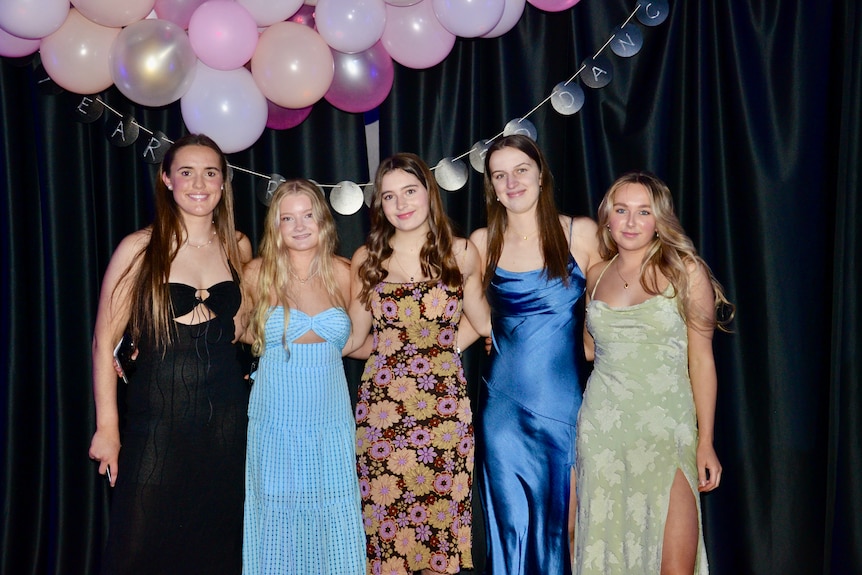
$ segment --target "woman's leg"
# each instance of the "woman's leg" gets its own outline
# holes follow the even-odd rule
[[[699,529],[695,497],[688,482],[681,470],[677,469],[671,489],[667,519],[664,532],[661,566],[661,575],[692,575],[694,571],[699,537]]]

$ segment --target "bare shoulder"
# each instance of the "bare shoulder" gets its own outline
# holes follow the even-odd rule
[[[253,256],[253,252],[251,243],[248,237],[243,233],[239,231],[235,231],[236,239],[239,248],[240,258],[243,263],[249,262]]]
[[[571,226],[572,234],[576,237],[587,237],[594,238],[596,234],[598,227],[595,221],[591,218],[583,216],[579,217],[568,217]]]
[[[245,264],[243,268],[243,277],[244,281],[256,281],[259,275],[262,263],[262,258],[259,257],[252,259]]]
[[[479,254],[484,258],[485,253],[487,249],[487,244],[488,232],[487,228],[479,228],[472,232],[470,236],[470,241],[474,244],[477,249]]]
[[[355,266],[360,265],[367,259],[368,255],[368,251],[366,246],[362,245],[355,251],[351,260],[351,266]]]
[[[114,251],[111,259],[124,267],[128,267],[137,256],[143,252],[149,244],[151,236],[151,228],[148,227],[134,232],[123,238]]]
[[[339,255],[335,255],[333,259],[333,268],[335,272],[339,277],[343,275],[344,276],[349,277],[351,268],[351,261],[344,257]]]

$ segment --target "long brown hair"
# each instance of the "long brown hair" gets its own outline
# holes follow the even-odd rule
[[[163,352],[173,341],[172,317],[169,278],[171,266],[181,246],[181,241],[186,232],[181,212],[162,177],[169,174],[177,151],[188,146],[200,146],[212,149],[218,155],[223,179],[223,188],[220,200],[213,212],[213,221],[219,242],[233,270],[240,270],[242,266],[235,227],[233,191],[229,176],[227,159],[217,144],[210,138],[202,134],[189,134],[177,140],[166,153],[160,166],[155,186],[155,217],[148,229],[150,236],[148,243],[134,259],[132,264],[123,277],[131,273],[136,268],[131,284],[132,302],[128,327],[134,342],[138,342],[142,335],[152,339]]]
[[[716,319],[708,321],[705,325],[727,331],[727,326],[733,318],[735,308],[725,296],[723,289],[704,260],[698,255],[693,243],[684,231],[675,213],[671,193],[667,185],[652,173],[641,171],[627,172],[613,182],[600,203],[597,213],[599,252],[602,259],[609,260],[618,254],[618,248],[607,226],[614,206],[616,192],[627,184],[641,184],[647,191],[656,224],[656,233],[646,251],[640,269],[640,284],[649,295],[660,295],[656,271],[668,279],[674,290],[674,296],[678,296],[678,306],[681,316],[688,322],[686,314],[690,297],[689,268],[691,264],[702,267],[706,272],[712,285],[716,313]],[[704,318],[692,318],[699,322]]]
[[[493,154],[504,148],[512,148],[521,151],[535,162],[540,172],[540,187],[536,215],[540,246],[544,261],[544,268],[547,279],[558,278],[568,281],[568,273],[569,247],[559,220],[559,214],[554,201],[554,179],[543,153],[535,142],[527,136],[516,134],[497,139],[489,147],[485,157],[484,178],[487,224],[487,259],[483,282],[485,289],[489,286],[501,254],[508,221],[506,208],[498,201],[491,176],[490,161]]]
[[[289,288],[289,281],[293,266],[280,231],[280,204],[285,197],[302,195],[310,198],[314,220],[318,227],[319,240],[317,252],[308,274],[319,274],[328,293],[337,306],[345,308],[346,304],[338,285],[335,274],[335,257],[338,241],[336,225],[325,198],[319,187],[307,179],[295,179],[282,182],[274,192],[265,220],[263,235],[260,246],[261,263],[257,288],[258,299],[252,312],[250,329],[254,339],[251,352],[257,356],[262,355],[265,347],[265,324],[272,310],[270,296],[274,294],[278,303],[284,306],[284,330],[281,344],[286,347],[285,336],[289,322],[289,300],[292,294]]]
[[[359,300],[367,305],[372,291],[376,285],[387,277],[388,273],[381,264],[393,254],[390,240],[396,231],[384,214],[382,206],[382,179],[388,174],[396,170],[401,170],[416,177],[427,190],[429,199],[429,230],[420,254],[421,272],[428,278],[439,279],[445,284],[451,287],[459,287],[462,283],[462,276],[453,252],[453,234],[451,224],[444,210],[438,185],[429,167],[416,154],[406,153],[398,153],[382,161],[376,173],[370,213],[371,228],[366,242],[367,258],[361,265],[358,274],[363,286],[359,295]]]

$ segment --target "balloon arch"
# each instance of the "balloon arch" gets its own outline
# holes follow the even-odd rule
[[[227,153],[244,150],[256,142],[266,128],[285,129],[301,124],[321,97],[345,112],[359,113],[374,109],[388,97],[394,78],[394,62],[417,70],[432,67],[447,58],[457,38],[495,38],[515,27],[528,2],[545,12],[563,11],[580,0],[304,0],[112,0],[3,0],[0,4],[0,56],[20,57],[39,52],[45,72],[59,87],[78,94],[98,94],[114,84],[131,102],[152,108],[180,101],[184,123],[191,132],[219,130],[212,136]]]

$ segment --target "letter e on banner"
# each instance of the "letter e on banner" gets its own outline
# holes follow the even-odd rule
[[[75,108],[75,117],[80,122],[89,124],[100,118],[104,110],[104,106],[97,96],[83,96]]]

